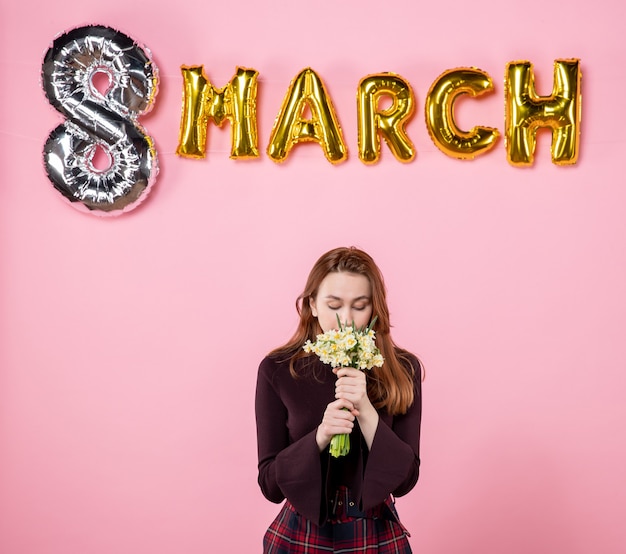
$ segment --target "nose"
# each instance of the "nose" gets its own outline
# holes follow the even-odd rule
[[[345,308],[341,310],[340,319],[344,327],[345,326],[349,326],[353,324],[354,320],[354,314],[352,309],[348,307]]]

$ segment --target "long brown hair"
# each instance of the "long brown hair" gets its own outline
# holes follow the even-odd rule
[[[298,376],[294,364],[298,359],[311,355],[305,353],[302,347],[307,340],[315,341],[317,334],[322,332],[317,319],[313,316],[309,301],[316,298],[321,282],[330,272],[347,272],[365,276],[369,281],[372,293],[372,318],[377,317],[374,329],[376,333],[376,343],[385,360],[382,368],[374,368],[368,372],[368,394],[375,407],[385,409],[392,415],[405,413],[414,401],[413,367],[409,353],[395,345],[390,334],[390,320],[386,297],[386,290],[382,274],[372,258],[366,252],[354,247],[340,247],[323,254],[317,261],[310,272],[304,290],[296,300],[296,308],[300,317],[298,326],[294,334],[286,344],[272,351],[269,356],[281,357],[289,360],[289,367],[294,378]]]

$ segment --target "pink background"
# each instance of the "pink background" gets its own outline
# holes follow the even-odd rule
[[[416,553],[617,554],[626,551],[626,447],[624,438],[626,370],[626,179],[624,175],[624,4],[622,0],[523,3],[450,1],[443,3],[344,1],[304,3],[289,1],[150,3],[66,1],[51,9],[49,3],[22,0],[2,7],[0,43],[0,551],[4,554],[197,554],[211,552],[260,552],[261,536],[279,507],[264,500],[257,486],[253,400],[257,365],[266,352],[289,337],[296,323],[293,303],[315,258],[333,246],[356,244],[373,254],[387,278],[396,342],[418,353],[425,363],[422,477],[414,492],[397,501]],[[162,171],[148,200],[132,213],[107,220],[79,212],[64,202],[47,180],[41,163],[43,143],[62,117],[46,102],[38,80],[43,54],[56,34],[90,22],[118,28],[150,48],[162,75],[155,110],[140,120],[156,141]],[[525,170],[508,165],[502,138],[492,152],[471,162],[446,157],[431,142],[424,123],[423,101],[431,84],[445,69],[475,65],[493,76],[496,92],[479,100],[462,100],[457,107],[460,126],[487,125],[504,131],[503,80],[506,63],[519,59],[533,62],[540,94],[550,94],[554,59],[580,57],[583,71],[583,121],[579,164],[569,168],[551,164],[549,135],[541,132],[534,167]],[[239,65],[259,70],[259,160],[230,161],[230,127],[210,127],[207,159],[189,160],[175,156],[180,118],[183,64],[202,65],[213,84],[225,86]],[[414,163],[400,165],[386,148],[378,165],[365,167],[357,158],[356,87],[362,76],[385,71],[399,73],[414,86],[418,111],[407,129],[418,151]],[[265,155],[271,128],[291,80],[305,67],[312,67],[324,81],[335,106],[351,157],[333,167],[316,144],[298,145],[281,166]]]

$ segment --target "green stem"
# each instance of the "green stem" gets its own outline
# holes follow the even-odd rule
[[[330,444],[330,454],[336,458],[347,455],[350,449],[350,438],[348,434],[339,434],[332,437]]]

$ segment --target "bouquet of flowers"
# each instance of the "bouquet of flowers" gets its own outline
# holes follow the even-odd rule
[[[304,352],[316,354],[324,364],[329,364],[332,368],[341,367],[350,367],[362,370],[369,370],[374,367],[382,367],[384,359],[375,343],[375,332],[373,328],[376,316],[367,327],[359,329],[354,326],[343,326],[338,318],[338,329],[317,335],[315,343],[309,340],[303,345]],[[350,449],[350,439],[348,434],[340,434],[332,437],[330,445],[330,454],[335,457],[346,455]]]

